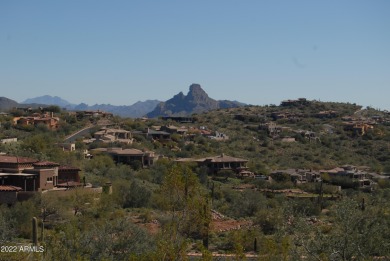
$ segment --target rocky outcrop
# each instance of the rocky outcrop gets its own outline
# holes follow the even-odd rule
[[[153,111],[147,114],[147,116],[152,118],[162,116],[186,116],[190,115],[194,113],[200,113],[206,111],[222,108],[229,108],[243,106],[243,104],[235,101],[218,101],[209,97],[207,93],[203,90],[199,84],[192,84],[187,95],[185,95],[181,92],[165,102],[161,102]]]

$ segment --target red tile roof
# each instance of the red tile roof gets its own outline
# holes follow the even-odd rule
[[[32,166],[43,167],[50,167],[54,166],[55,167],[60,166],[60,164],[54,162],[46,161],[40,161],[32,164],[34,165]]]
[[[12,185],[8,186],[0,185],[0,191],[5,191],[9,192],[20,191],[22,190],[22,188],[14,186],[10,186]]]
[[[30,158],[23,157],[9,156],[0,156],[0,163],[34,163],[38,162],[38,160]]]

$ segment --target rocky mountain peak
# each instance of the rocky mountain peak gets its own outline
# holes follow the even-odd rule
[[[192,84],[189,89],[189,91],[187,95],[187,100],[191,101],[195,101],[195,102],[199,101],[203,101],[209,99],[209,97],[207,93],[203,90],[199,84]]]
[[[193,113],[200,113],[202,112],[220,108],[226,108],[242,106],[239,103],[226,101],[218,101],[213,99],[209,97],[207,93],[202,89],[200,84],[194,84],[189,87],[189,91],[187,95],[185,95],[181,92],[165,102],[159,104],[152,112],[148,113],[148,117],[169,116],[179,116],[190,115]]]
[[[189,93],[200,93],[200,92],[204,93],[206,92],[202,89],[200,84],[195,84],[195,83],[191,85],[190,85],[189,89]]]

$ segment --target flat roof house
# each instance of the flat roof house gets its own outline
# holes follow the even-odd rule
[[[98,148],[100,149],[95,149],[91,151],[99,151],[106,154],[110,155],[117,164],[119,163],[126,164],[130,164],[134,161],[138,161],[140,162],[142,167],[148,167],[154,164],[156,157],[154,152],[150,151],[134,149],[133,149],[111,148]]]
[[[195,162],[199,164],[201,166],[206,166],[208,169],[210,174],[215,174],[222,170],[231,170],[237,174],[238,174],[242,171],[246,171],[248,169],[247,164],[248,160],[245,159],[228,156],[224,154],[222,154],[217,156],[198,159],[188,158],[177,159],[176,162]]]
[[[131,132],[122,129],[104,128],[94,134],[94,138],[98,141],[101,141],[105,143],[118,142],[128,144],[132,144],[133,141]]]

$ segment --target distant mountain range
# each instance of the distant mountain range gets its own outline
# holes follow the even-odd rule
[[[43,95],[45,96],[38,96],[40,97],[26,99],[26,100],[21,103],[24,104],[39,104],[52,105],[56,105],[62,108],[67,108],[77,106],[57,96]]]
[[[67,109],[80,110],[100,110],[113,113],[115,115],[123,117],[137,118],[145,116],[149,112],[153,110],[161,101],[157,100],[147,100],[145,101],[138,101],[132,105],[126,106],[127,105],[118,106],[107,104],[97,104],[90,106],[84,103],[78,105]]]
[[[57,96],[52,97],[48,95],[28,99],[20,103],[5,97],[0,97],[0,111],[7,111],[17,107],[41,107],[49,105],[55,105],[68,110],[100,110],[113,113],[115,115],[123,117],[127,117],[136,118],[145,116],[149,112],[153,110],[161,101],[156,100],[138,101],[132,105],[126,106],[118,106],[107,104],[97,104],[90,106],[84,103],[76,105],[69,102]]]
[[[121,106],[117,106],[109,104],[97,104],[90,106],[84,103],[76,105],[69,102],[57,96],[44,95],[39,97],[33,98],[28,99],[22,102],[22,104],[37,104],[56,105],[62,108],[69,110],[100,110],[113,113],[115,115],[123,117],[129,117],[134,118],[141,117],[145,116],[148,112],[152,111],[160,101],[156,100],[139,101],[129,106],[125,105]]]
[[[230,108],[243,106],[246,104],[235,101],[222,100],[220,101],[210,98],[207,93],[203,90],[199,84],[192,84],[187,95],[185,95],[181,92],[170,99],[164,102],[157,100],[138,101],[132,105],[117,106],[109,104],[96,104],[91,106],[83,103],[77,105],[69,102],[57,96],[46,95],[27,99],[21,103],[15,101],[4,97],[0,97],[0,110],[3,111],[9,110],[16,107],[39,107],[47,105],[55,105],[68,110],[100,110],[113,113],[115,115],[123,117],[139,118],[140,117],[147,116],[152,118],[162,116],[185,116],[221,108]]]
[[[207,93],[203,90],[199,84],[193,84],[189,87],[189,91],[187,95],[185,95],[181,92],[176,95],[172,98],[164,102],[159,103],[154,110],[148,113],[147,116],[151,118],[161,116],[185,116],[190,115],[194,113],[199,113],[203,112],[217,109],[222,108],[231,108],[244,106],[246,104],[235,101],[221,100],[220,101],[210,98]]]

